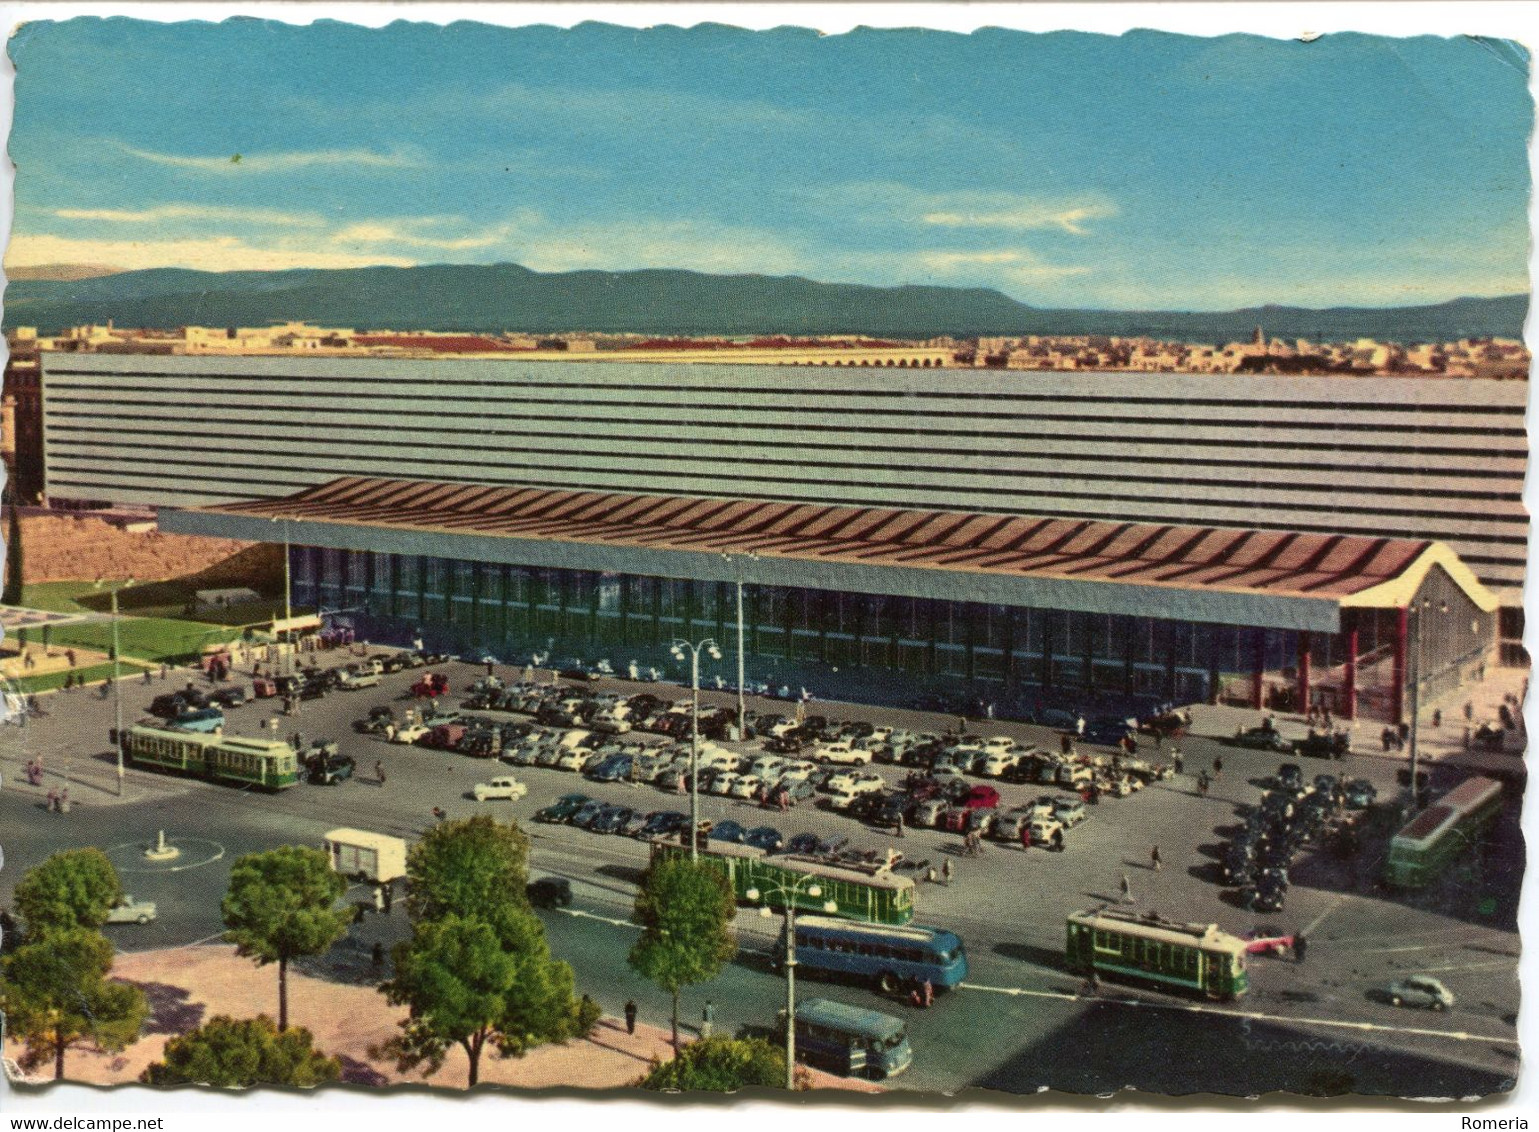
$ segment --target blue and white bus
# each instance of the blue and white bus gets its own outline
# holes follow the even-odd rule
[[[858,922],[831,916],[803,915],[795,919],[795,953],[798,967],[805,973],[874,984],[888,994],[930,983],[935,990],[951,989],[967,977],[968,964],[963,943],[955,933],[939,928],[914,925],[898,926]],[[785,930],[782,926],[780,945],[784,952]]]

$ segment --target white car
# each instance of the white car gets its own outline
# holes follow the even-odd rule
[[[703,747],[699,752],[698,761],[699,766],[702,770],[707,769],[728,770],[735,771],[739,762],[739,756],[727,749],[717,747],[707,748]]]
[[[868,765],[872,760],[872,753],[868,750],[862,749],[849,742],[837,742],[823,745],[815,749],[812,756],[815,761],[823,763],[836,763],[842,765]]]
[[[428,734],[430,729],[420,723],[415,723],[400,727],[396,732],[393,742],[399,744],[412,744]]]
[[[560,757],[556,765],[558,769],[574,771],[581,771],[594,752],[581,748],[566,750]]]
[[[876,726],[868,738],[882,744],[887,744],[891,743],[895,734],[895,729],[889,726]]]
[[[754,759],[749,769],[751,773],[762,778],[777,778],[781,775],[788,764],[788,760],[778,756],[768,755]]]
[[[1033,844],[1045,847],[1062,846],[1064,837],[1064,827],[1061,822],[1053,818],[1046,818],[1036,817],[1030,822],[1030,833]]]
[[[1014,752],[1017,748],[1016,740],[1008,736],[994,736],[985,741],[984,748],[985,752],[991,755]]]
[[[528,792],[528,787],[511,776],[501,776],[492,779],[489,783],[477,783],[473,788],[473,794],[477,802],[495,799],[516,800],[525,796]]]
[[[826,784],[826,790],[830,793],[838,793],[847,791],[857,793],[865,793],[882,789],[885,782],[880,775],[868,772],[846,771],[831,777]]]
[[[742,776],[732,771],[725,771],[714,776],[711,780],[707,792],[711,794],[725,796],[730,795],[737,783],[742,780]]]
[[[157,918],[157,907],[154,902],[136,901],[131,895],[124,895],[118,904],[107,912],[106,924],[127,923],[147,924]]]
[[[988,754],[983,763],[980,772],[983,776],[995,778],[1000,777],[1005,771],[1018,764],[1023,756],[1023,752],[1010,751],[996,751]]]
[[[954,766],[937,766],[929,773],[931,777],[943,783],[952,779],[965,780],[966,776],[961,770]]]
[[[732,797],[746,799],[754,799],[764,784],[764,780],[754,774],[742,774],[729,786],[728,794]]]
[[[783,782],[804,782],[817,770],[814,764],[807,762],[792,762],[781,768],[779,780]]]
[[[573,749],[590,736],[591,732],[581,729],[576,729],[563,732],[557,744],[565,749]]]
[[[827,804],[831,809],[840,811],[847,810],[861,794],[852,790],[830,792],[826,797]]]
[[[1072,828],[1076,825],[1088,819],[1089,813],[1083,801],[1078,798],[1060,798],[1053,801],[1053,816],[1067,828]]]

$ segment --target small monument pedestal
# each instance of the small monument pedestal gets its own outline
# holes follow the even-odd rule
[[[173,860],[180,856],[181,850],[167,841],[164,830],[159,830],[154,845],[145,849],[143,855],[148,861],[163,862]]]

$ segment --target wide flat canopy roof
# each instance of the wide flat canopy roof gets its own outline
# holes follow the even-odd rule
[[[1442,565],[1479,606],[1495,608],[1495,601],[1445,545],[1421,540],[1029,517],[1020,515],[855,507],[692,496],[648,495],[347,477],[280,499],[258,500],[162,513],[166,530],[257,540],[573,568],[951,599],[1272,627],[1335,630],[1341,607],[1403,604],[1432,565]]]

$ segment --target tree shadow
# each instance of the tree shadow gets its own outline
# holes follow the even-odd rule
[[[191,1031],[200,1025],[206,1011],[206,1004],[189,1002],[189,992],[183,988],[164,983],[144,982],[130,984],[139,988],[144,994],[150,1007],[150,1014],[146,1022],[144,1033],[149,1034],[177,1035]]]
[[[341,1064],[341,1083],[378,1087],[390,1084],[389,1079],[369,1064],[346,1054],[338,1054],[337,1058]]]

